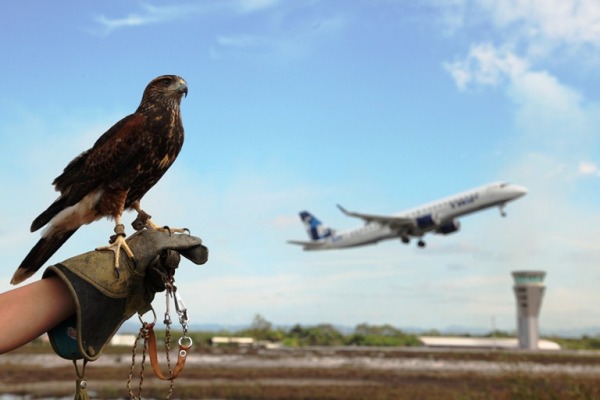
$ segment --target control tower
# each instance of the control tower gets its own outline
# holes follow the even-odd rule
[[[539,331],[538,319],[545,287],[543,281],[546,274],[544,271],[513,271],[514,285],[513,287],[517,303],[519,347],[522,349],[534,350],[538,349]]]

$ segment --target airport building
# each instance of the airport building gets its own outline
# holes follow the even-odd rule
[[[539,315],[543,297],[545,290],[545,286],[543,282],[546,274],[544,271],[513,271],[514,284],[513,289],[516,297],[517,309],[517,320],[519,347],[520,349],[535,350],[539,348]]]
[[[545,290],[544,280],[546,273],[542,271],[512,271],[514,282],[513,289],[516,297],[517,309],[517,338],[469,337],[420,336],[419,340],[423,346],[433,348],[491,349],[511,350],[515,349],[536,350],[560,350],[560,344],[551,341],[539,339],[539,317],[542,300]]]

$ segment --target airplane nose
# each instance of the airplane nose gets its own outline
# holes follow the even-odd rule
[[[523,186],[517,185],[516,186],[515,184],[514,189],[519,196],[523,196],[527,194],[528,193],[528,189]]]

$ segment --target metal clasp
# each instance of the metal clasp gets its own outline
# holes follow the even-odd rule
[[[176,311],[179,316],[179,320],[182,325],[186,328],[187,328],[188,319],[187,314],[187,309],[181,297],[178,292],[175,290],[173,291],[174,297],[175,307]]]

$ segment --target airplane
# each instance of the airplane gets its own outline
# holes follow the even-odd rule
[[[387,239],[399,238],[403,243],[408,244],[413,236],[418,239],[417,246],[422,248],[426,246],[423,236],[427,233],[432,232],[437,234],[446,235],[456,232],[460,229],[460,221],[456,218],[489,208],[498,206],[502,217],[506,216],[505,210],[506,203],[517,199],[525,195],[528,191],[525,187],[505,182],[494,182],[429,203],[392,215],[385,215],[369,214],[349,211],[338,204],[337,207],[346,215],[364,220],[364,226],[339,232],[325,225],[307,210],[299,213],[311,241],[289,240],[288,243],[303,246],[303,250],[317,250],[346,248],[374,244]]]

